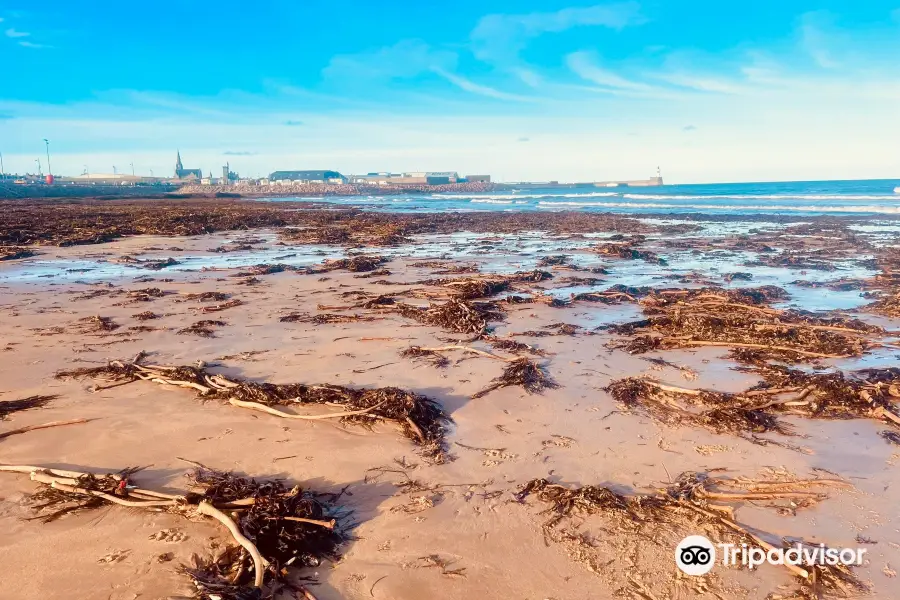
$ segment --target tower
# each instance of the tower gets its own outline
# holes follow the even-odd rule
[[[175,168],[175,176],[176,178],[180,177],[183,170],[183,166],[182,161],[180,155],[180,149],[177,152],[177,158]]]

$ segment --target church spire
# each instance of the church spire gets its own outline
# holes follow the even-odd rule
[[[180,155],[180,150],[177,150],[177,157],[175,169],[175,175],[176,177],[180,177],[180,173],[183,169],[183,166],[182,161]]]

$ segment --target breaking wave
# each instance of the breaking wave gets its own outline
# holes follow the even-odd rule
[[[740,204],[705,204],[629,202],[550,202],[544,201],[536,203],[541,208],[566,207],[633,208],[638,209],[678,209],[740,211],[781,211],[804,212],[855,213],[900,214],[900,206],[866,205],[849,205],[845,206],[831,205],[818,205]]]

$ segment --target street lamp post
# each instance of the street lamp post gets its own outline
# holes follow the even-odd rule
[[[48,173],[48,175],[52,175],[51,163],[50,162],[49,144],[49,140],[45,138],[43,140],[45,143],[47,159]]]
[[[5,170],[3,166],[3,163],[2,152],[0,152],[0,179],[5,179]]]
[[[134,164],[132,161],[130,164],[132,172],[132,175],[135,176],[135,173]]]

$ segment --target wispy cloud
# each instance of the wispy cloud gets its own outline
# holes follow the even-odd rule
[[[284,125],[288,126],[293,127],[303,126],[305,122],[298,120],[286,120],[285,122],[284,120]]]
[[[335,55],[321,73],[327,79],[362,80],[380,79],[384,80],[412,78],[434,69],[453,70],[457,63],[457,56],[454,52],[435,49],[423,41],[416,39],[400,40],[393,45],[355,54]]]
[[[670,72],[649,72],[647,76],[655,80],[659,80],[678,87],[702,92],[737,95],[744,94],[751,92],[751,87],[738,81],[721,76],[704,74],[699,72],[691,73],[682,71]]]
[[[573,53],[566,56],[566,65],[579,77],[603,87],[626,91],[647,93],[659,91],[658,89],[645,83],[630,80],[612,71],[602,68],[596,64],[596,55],[591,52],[582,51]]]
[[[11,38],[15,38],[30,37],[31,33],[19,31],[13,28],[10,28],[5,31],[5,35]]]
[[[479,84],[461,76],[451,73],[439,68],[433,68],[432,71],[445,79],[454,85],[465,91],[485,97],[503,100],[526,102],[534,101],[535,98],[504,92],[491,87]]]
[[[544,82],[543,78],[533,70],[522,67],[517,67],[512,69],[513,74],[519,78],[524,83],[530,87],[537,88],[541,86]]]
[[[496,61],[515,58],[531,39],[547,33],[558,33],[580,26],[601,26],[618,29],[645,21],[636,2],[603,4],[579,8],[568,8],[553,12],[539,12],[515,15],[493,14],[481,18],[470,35],[475,55],[481,60]]]
[[[245,151],[226,151],[222,154],[228,156],[254,156],[258,154],[257,152]]]
[[[697,126],[693,125],[687,125],[682,128],[683,131],[688,132],[696,131],[698,129]]]
[[[39,49],[50,48],[53,47],[45,44],[41,44],[28,41],[21,41],[17,44],[22,47],[34,49]]]
[[[801,45],[818,66],[828,69],[834,69],[841,66],[841,62],[834,57],[830,46],[833,36],[825,32],[824,28],[831,24],[830,14],[825,11],[816,11],[804,14],[801,18],[800,32]]]

